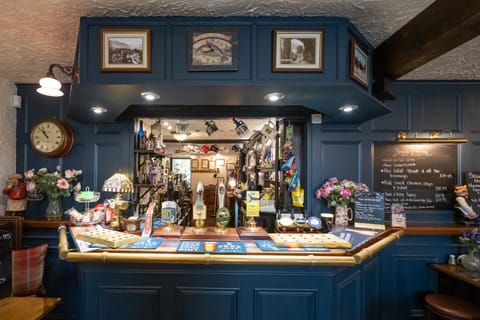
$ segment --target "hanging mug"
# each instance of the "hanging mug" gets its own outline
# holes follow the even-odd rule
[[[343,227],[348,226],[349,220],[350,222],[353,218],[353,213],[352,209],[346,206],[338,206],[336,207],[335,216],[335,226],[338,227]]]

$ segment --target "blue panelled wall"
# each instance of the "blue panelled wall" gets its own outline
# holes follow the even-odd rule
[[[181,266],[111,265],[89,264],[77,268],[76,264],[66,263],[57,259],[55,230],[29,230],[25,235],[26,246],[48,241],[49,247],[45,282],[48,294],[63,296],[65,307],[59,316],[70,319],[107,319],[113,315],[118,319],[130,318],[159,319],[339,319],[405,319],[422,316],[422,295],[436,289],[434,274],[426,265],[430,262],[445,262],[449,253],[460,253],[454,238],[443,236],[405,236],[362,265],[350,268],[263,266]],[[329,209],[314,197],[314,190],[331,176],[361,181],[373,187],[373,149],[376,144],[395,143],[397,131],[422,132],[449,130],[468,139],[467,143],[458,146],[458,183],[463,172],[480,169],[480,82],[461,82],[397,81],[394,85],[396,100],[386,102],[393,112],[359,124],[319,124],[305,123],[305,164],[302,183],[305,188],[305,210],[308,215],[316,215]],[[52,171],[57,165],[63,169],[83,169],[82,186],[99,191],[103,181],[116,171],[133,173],[133,119],[108,123],[83,123],[67,117],[68,86],[63,86],[67,94],[62,98],[43,97],[35,92],[37,85],[18,84],[18,93],[22,98],[22,108],[17,110],[17,171],[45,167]],[[154,29],[158,41],[153,42],[154,57],[151,74],[100,73],[98,54],[98,31],[104,19],[93,19],[81,25],[79,52],[80,79],[82,84],[134,83],[145,81],[218,81],[241,82],[271,80],[285,82],[298,80],[302,83],[316,81],[324,83],[348,81],[348,31],[364,39],[342,19],[320,22],[327,33],[324,74],[304,73],[271,73],[271,50],[270,42],[243,41],[253,46],[240,48],[240,70],[236,73],[182,73],[186,62],[184,41],[174,41],[175,33],[184,34],[186,25],[151,20],[146,22]],[[35,154],[29,146],[29,130],[35,122],[48,116],[66,120],[72,126],[75,136],[75,146],[69,155],[59,159],[48,159]],[[454,224],[455,211],[451,210],[408,212],[408,224]],[[261,37],[270,39],[271,30],[278,21],[266,19],[249,31],[240,19],[236,21],[241,37]],[[47,202],[30,202],[26,218],[42,217]],[[132,26],[144,26],[146,20],[131,19]],[[69,199],[63,199],[64,209],[76,204]],[[218,309],[209,308],[213,301],[220,301]],[[198,23],[208,25],[208,20],[198,19]],[[314,26],[315,22],[307,19],[306,25]],[[163,65],[164,58],[172,63]]]

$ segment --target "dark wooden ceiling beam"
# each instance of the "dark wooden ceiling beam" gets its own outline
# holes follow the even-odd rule
[[[385,79],[396,79],[449,51],[464,43],[480,34],[480,0],[437,0],[376,48],[374,54],[374,76],[376,80],[381,82]]]

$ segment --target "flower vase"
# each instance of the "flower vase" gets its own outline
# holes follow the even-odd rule
[[[461,255],[457,258],[457,262],[462,265],[462,266],[468,270],[473,271],[480,271],[480,258],[476,257],[474,253],[476,252],[472,250],[468,252],[468,254]]]
[[[63,215],[63,210],[60,197],[48,197],[48,205],[46,209],[46,214],[47,220],[61,220]]]
[[[346,206],[345,206],[340,205],[335,207],[335,227],[339,228],[343,227],[348,226],[349,222],[353,219],[353,214],[352,209]]]

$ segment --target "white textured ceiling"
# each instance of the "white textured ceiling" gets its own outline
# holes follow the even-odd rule
[[[144,0],[140,1],[124,0],[0,0],[2,11],[0,15],[0,77],[18,83],[34,83],[45,74],[51,62],[66,65],[73,65],[80,16],[266,16],[340,16],[348,18],[366,37],[374,47],[378,45],[434,1],[432,0],[263,0]],[[480,36],[406,75],[402,79],[433,79],[437,80],[450,79],[480,80]]]

